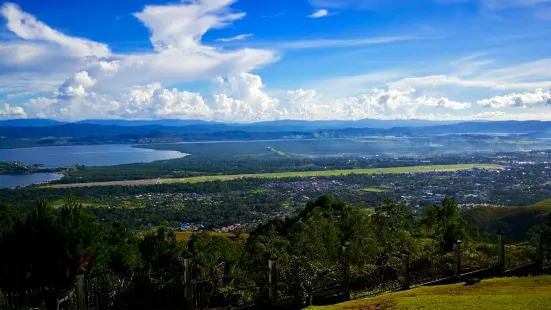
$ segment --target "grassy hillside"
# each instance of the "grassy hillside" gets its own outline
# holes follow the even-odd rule
[[[333,310],[356,309],[368,310],[411,309],[486,309],[490,310],[501,309],[519,310],[524,309],[551,309],[551,301],[549,293],[551,289],[551,276],[544,276],[540,277],[518,278],[504,278],[485,280],[475,286],[465,286],[461,284],[456,284],[443,286],[423,287],[396,293],[324,307],[311,307],[310,310]]]
[[[526,232],[535,225],[539,225],[546,222],[551,211],[551,200],[546,200],[532,206],[518,207],[481,207],[466,212],[463,216],[467,221],[474,224],[484,231],[495,232],[501,229],[506,232],[508,236],[514,240],[523,240],[526,236]]]

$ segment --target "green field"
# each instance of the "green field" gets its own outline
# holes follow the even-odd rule
[[[399,310],[408,309],[484,309],[490,310],[501,309],[521,310],[542,309],[551,309],[551,276],[542,276],[540,277],[516,278],[504,278],[485,280],[476,285],[466,287],[463,283],[443,286],[423,287],[391,294],[324,307],[310,307],[309,310],[342,310],[346,309],[383,310],[395,309]]]
[[[218,175],[171,179],[150,179],[122,181],[100,182],[47,185],[43,186],[45,188],[63,188],[82,187],[105,186],[129,186],[150,185],[168,183],[197,183],[215,181],[225,181],[243,178],[285,178],[308,177],[320,177],[337,176],[355,174],[364,174],[368,175],[377,174],[387,174],[416,173],[436,171],[450,171],[465,170],[475,168],[496,169],[502,166],[490,164],[457,164],[455,165],[437,165],[417,166],[401,167],[379,168],[341,170],[310,171],[290,172],[255,174],[225,175]]]
[[[266,148],[277,154],[281,156],[288,157],[286,156],[290,156],[285,153],[285,152],[277,150],[271,147],[268,147]]]
[[[360,190],[364,192],[375,193],[381,193],[388,192],[388,190],[376,188],[365,188]]]

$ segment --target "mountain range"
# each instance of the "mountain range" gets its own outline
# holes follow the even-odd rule
[[[551,122],[529,121],[457,122],[441,122],[417,120],[395,120],[391,121],[377,120],[343,121],[297,121],[289,120],[246,124],[224,123],[190,120],[166,120],[144,121],[108,120],[91,120],[69,123],[40,119],[16,120],[0,121],[0,147],[9,147],[43,145],[116,143],[148,143],[194,141],[256,140],[275,139],[312,139],[335,138],[354,138],[370,136],[427,136],[455,134],[528,134],[533,137],[544,138],[551,137]]]
[[[178,127],[194,125],[226,125],[229,127],[248,128],[252,131],[270,129],[278,131],[282,128],[286,128],[289,130],[316,130],[342,128],[382,128],[405,127],[420,127],[432,125],[441,125],[457,123],[452,121],[432,121],[412,119],[410,120],[388,120],[364,119],[355,121],[335,120],[312,121],[294,120],[285,120],[269,121],[250,123],[226,123],[210,121],[196,120],[163,119],[155,120],[109,120],[93,119],[74,122],[64,122],[55,120],[43,119],[14,119],[10,120],[0,120],[0,127],[41,127],[54,126],[66,124],[83,124],[123,126],[129,127],[142,126],[151,126]]]

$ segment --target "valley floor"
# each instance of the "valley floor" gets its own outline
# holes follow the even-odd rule
[[[339,170],[308,171],[253,174],[227,175],[220,175],[195,177],[172,179],[151,179],[120,181],[98,182],[47,185],[43,188],[65,188],[84,187],[107,186],[130,186],[151,185],[167,183],[196,183],[214,181],[225,181],[243,178],[280,178],[303,177],[312,177],[335,176],[355,174],[386,174],[415,173],[441,171],[452,171],[467,170],[475,168],[480,169],[498,169],[502,166],[491,164],[456,164],[454,165],[435,165],[417,166],[361,169]]]
[[[485,280],[475,286],[465,286],[463,283],[443,286],[423,287],[401,292],[329,306],[323,307],[311,307],[310,310],[333,310],[356,309],[368,310],[403,309],[487,309],[491,310],[504,309],[518,310],[523,309],[551,309],[551,276],[541,276],[539,277],[515,278],[501,278]]]

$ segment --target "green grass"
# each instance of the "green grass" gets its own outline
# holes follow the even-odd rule
[[[108,206],[100,204],[90,203],[84,203],[80,202],[83,208],[107,208]],[[52,203],[51,205],[53,209],[59,209],[63,207],[66,203],[64,202],[62,203]]]
[[[543,276],[539,277],[517,278],[504,278],[485,280],[475,286],[465,286],[461,284],[418,288],[406,291],[329,306],[307,308],[311,310],[340,310],[349,309],[376,310],[429,309],[480,309],[484,310],[509,309],[513,310],[551,309],[551,276]]]
[[[364,192],[375,193],[381,193],[388,192],[388,190],[376,188],[365,188],[360,190]]]
[[[166,182],[173,182],[194,183],[220,180],[222,181],[243,178],[280,178],[303,177],[334,176],[357,174],[381,174],[414,173],[436,171],[450,171],[475,168],[497,168],[500,166],[489,164],[458,164],[456,165],[440,165],[418,166],[402,167],[380,168],[357,169],[341,170],[312,171],[294,172],[267,173],[259,174],[224,175],[196,177],[179,179],[167,179]]]
[[[203,176],[195,177],[167,179],[162,179],[162,183],[198,183],[216,181],[226,181],[244,178],[268,178],[272,179],[283,178],[324,177],[335,176],[341,176],[355,174],[364,174],[368,175],[375,174],[386,174],[415,173],[437,171],[450,171],[463,170],[475,168],[481,168],[492,169],[499,168],[502,166],[490,164],[457,164],[455,165],[438,165],[416,166],[401,167],[379,168],[339,170],[309,171],[254,174],[226,175]],[[64,188],[81,187],[104,186],[132,186],[156,184],[157,179],[148,179],[146,180],[116,181],[66,184],[44,185],[43,188]]]
[[[254,194],[265,194],[269,192],[269,190],[265,188],[259,188],[251,190],[250,189],[249,193]]]
[[[271,147],[268,147],[266,148],[277,154],[281,156],[288,157],[289,155],[282,151],[277,150]]]

